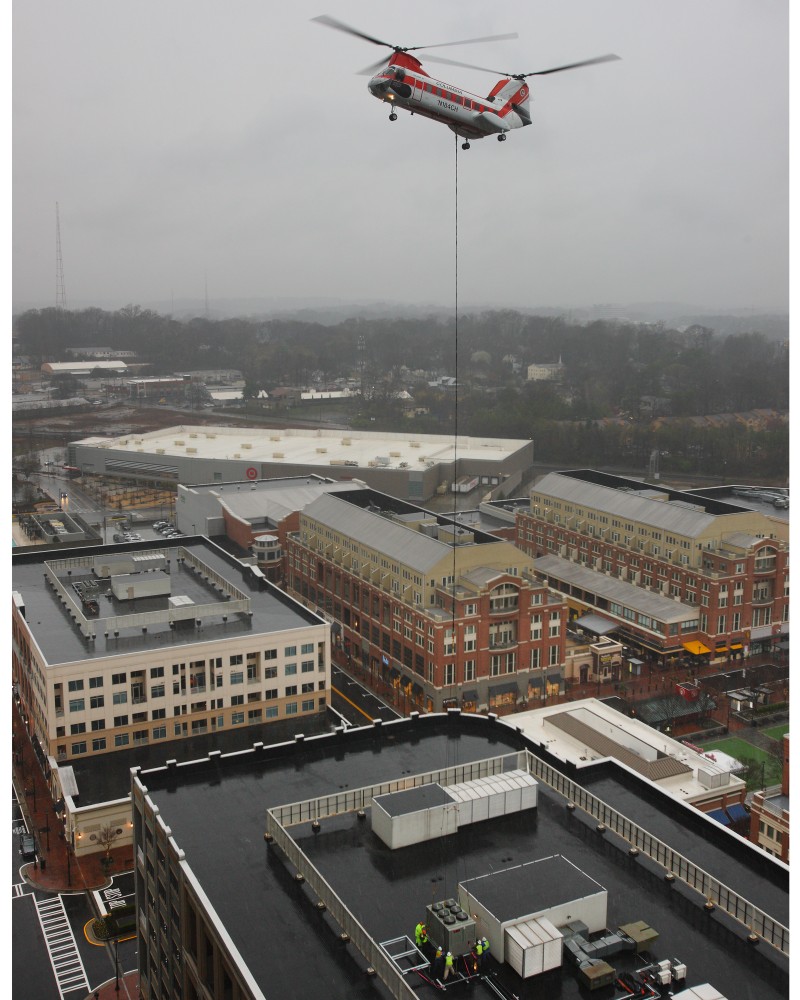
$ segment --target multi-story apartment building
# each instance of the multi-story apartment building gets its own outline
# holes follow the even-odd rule
[[[636,647],[659,656],[688,654],[714,657],[737,657],[772,648],[789,630],[788,523],[739,504],[589,470],[546,474],[532,489],[529,509],[517,512],[517,545],[537,560],[537,571],[567,596],[573,618],[586,610],[599,612],[617,626],[615,631]]]
[[[537,580],[532,571],[532,560],[509,541],[468,528],[391,497],[368,489],[320,496],[301,511],[298,532],[287,535],[287,585],[290,593],[331,620],[335,644],[349,657],[407,694],[406,707],[437,711],[449,707],[506,712],[525,702],[563,691],[566,630],[566,604]]]
[[[789,733],[783,736],[782,744],[783,766],[781,784],[779,788],[771,789],[763,789],[754,793],[750,805],[750,840],[770,854],[778,857],[788,864],[790,849],[790,770]]]
[[[315,715],[326,710],[329,694],[330,662],[330,627],[324,620],[267,582],[257,567],[245,566],[204,538],[76,549],[58,556],[29,549],[12,559],[12,676],[21,711],[41,753],[57,762],[282,719]]]

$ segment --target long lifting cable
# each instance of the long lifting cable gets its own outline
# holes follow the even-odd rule
[[[442,685],[444,691],[448,689],[451,696],[458,688],[458,682],[460,651],[457,633],[456,614],[457,544],[457,505],[458,493],[454,488],[457,474],[459,419],[459,354],[458,331],[459,309],[458,294],[459,290],[458,199],[458,134],[454,133],[454,316],[454,366],[453,453],[451,492],[453,497],[452,518],[453,535],[451,540],[452,554],[452,568],[450,584],[451,610],[451,641],[453,653],[452,664],[452,679],[450,685]],[[448,886],[447,849],[444,832],[440,841],[441,849],[442,867],[444,874],[444,897],[449,899]],[[446,736],[445,753],[446,768],[457,764],[457,742],[453,741],[451,760],[450,740]]]

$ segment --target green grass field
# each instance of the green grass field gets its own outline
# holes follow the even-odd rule
[[[780,783],[782,770],[781,761],[765,751],[741,739],[727,737],[702,744],[704,751],[710,751],[719,750],[741,761],[751,760],[756,762],[747,778],[747,790],[754,790],[762,787],[762,779],[761,764],[764,764],[764,783],[768,786]]]
[[[789,730],[789,723],[783,724],[767,728],[762,731],[764,734],[775,740],[780,740]]]

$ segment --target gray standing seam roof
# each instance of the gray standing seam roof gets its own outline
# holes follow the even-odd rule
[[[452,546],[392,520],[341,500],[332,495],[326,495],[315,500],[303,511],[306,515],[368,547],[380,551],[390,558],[425,573],[435,566],[446,556],[452,552]]]
[[[684,536],[698,536],[716,522],[716,515],[706,513],[701,504],[695,509],[683,504],[676,505],[676,501],[663,501],[641,494],[587,482],[555,473],[549,473],[534,488],[535,492],[551,495],[565,501],[612,514],[618,518],[645,524]]]
[[[697,610],[665,596],[648,591],[638,586],[593,570],[555,555],[547,555],[534,560],[534,570],[538,575],[551,576],[565,583],[593,593],[607,600],[616,602],[665,623],[676,623],[698,619]]]

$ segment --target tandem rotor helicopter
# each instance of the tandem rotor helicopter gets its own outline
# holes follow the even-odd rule
[[[510,130],[531,124],[529,106],[530,92],[526,79],[617,60],[619,56],[610,54],[530,73],[509,73],[439,57],[425,57],[428,61],[487,72],[503,76],[493,87],[487,97],[481,97],[429,76],[418,59],[409,53],[422,49],[518,38],[515,33],[477,38],[426,46],[401,47],[385,42],[326,15],[312,19],[316,22],[392,50],[387,64],[386,57],[361,71],[361,75],[371,75],[367,88],[374,97],[391,105],[390,121],[397,120],[396,107],[447,125],[458,136],[464,139],[462,150],[470,149],[470,140],[496,135],[499,141],[505,141]]]

